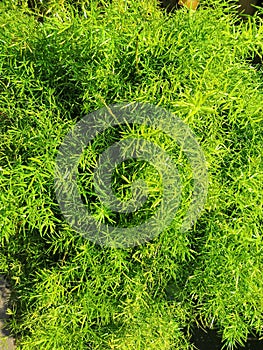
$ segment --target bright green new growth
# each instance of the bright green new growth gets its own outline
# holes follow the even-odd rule
[[[117,1],[107,5],[104,1],[49,2],[43,24],[27,8],[25,1],[19,7],[14,1],[0,3],[0,128],[0,186],[1,270],[11,278],[14,292],[11,326],[18,339],[19,349],[126,349],[191,350],[189,330],[196,323],[209,327],[219,327],[228,348],[244,343],[251,330],[262,335],[263,311],[262,185],[263,181],[262,147],[263,123],[263,101],[262,67],[255,68],[247,61],[256,52],[262,52],[263,34],[262,20],[258,17],[239,23],[233,10],[220,0],[201,5],[196,13],[183,9],[169,17],[159,10],[155,1]],[[62,217],[54,193],[53,173],[57,149],[68,131],[84,115],[107,105],[125,101],[147,102],[167,108],[189,125],[205,153],[209,175],[209,192],[203,215],[189,232],[183,233],[176,229],[176,218],[182,217],[191,192],[191,173],[186,158],[164,133],[151,136],[151,130],[132,130],[154,140],[174,155],[184,185],[182,204],[172,225],[152,242],[130,249],[114,249],[97,247],[72,230]],[[113,176],[113,188],[120,197],[130,196],[129,180],[143,176],[151,189],[146,216],[153,213],[160,197],[160,180],[155,170],[145,163],[123,162]],[[79,181],[83,196],[89,200],[93,198],[91,182],[97,152],[103,149],[116,134],[100,136],[84,154],[79,166]],[[112,220],[106,211],[100,213],[95,201],[90,203],[100,220]],[[118,218],[121,224],[127,225],[127,218]],[[127,128],[120,133],[125,136],[132,132]]]

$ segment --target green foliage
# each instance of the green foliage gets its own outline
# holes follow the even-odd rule
[[[263,169],[262,161],[263,109],[262,68],[252,66],[248,60],[255,52],[262,53],[263,33],[262,19],[256,17],[240,23],[223,1],[214,1],[211,8],[201,5],[196,13],[183,9],[168,17],[158,9],[156,1],[117,1],[110,3],[102,1],[49,1],[31,11],[25,1],[0,2],[0,167],[0,219],[1,239],[0,268],[11,280],[14,292],[11,325],[21,349],[191,349],[188,331],[196,322],[211,327],[218,326],[229,348],[244,341],[251,330],[263,334],[263,293],[262,197]],[[124,101],[149,102],[169,109],[185,121],[194,132],[205,154],[210,178],[208,199],[202,216],[188,233],[178,232],[173,224],[151,243],[124,250],[99,247],[84,239],[70,228],[62,217],[54,194],[53,175],[56,152],[64,136],[81,117],[103,106]],[[114,181],[116,193],[125,200],[130,194],[128,184],[137,176],[146,178],[152,192],[147,207],[151,215],[160,198],[158,173],[144,163],[128,162],[116,170]],[[79,182],[84,195],[91,199],[91,171],[97,152],[117,135],[100,135],[91,152],[84,154],[79,166],[80,172]],[[177,157],[178,151],[165,135],[152,135],[150,130],[125,130],[123,135],[133,132],[154,140]],[[187,203],[191,181],[187,166],[185,172],[179,168],[184,184],[184,198]],[[180,164],[187,165],[183,157]]]

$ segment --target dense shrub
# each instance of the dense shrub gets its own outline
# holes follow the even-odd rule
[[[10,325],[21,349],[191,349],[189,330],[196,323],[209,327],[218,327],[229,346],[245,341],[249,332],[255,331],[262,335],[263,313],[262,189],[263,175],[262,154],[263,110],[262,67],[250,65],[249,60],[255,52],[261,53],[263,38],[263,23],[257,16],[241,24],[223,1],[214,1],[211,8],[200,6],[196,13],[183,9],[170,16],[160,11],[156,1],[117,1],[111,2],[80,1],[73,8],[69,1],[49,2],[42,20],[23,2],[0,2],[0,105],[1,138],[0,142],[1,226],[1,269],[10,279],[14,294]],[[209,173],[209,193],[203,214],[194,227],[186,233],[180,233],[171,226],[152,242],[129,249],[102,248],[84,239],[65,222],[61,214],[54,194],[53,173],[57,150],[65,134],[85,114],[110,104],[125,101],[147,102],[167,108],[185,121],[193,131],[205,154]]]

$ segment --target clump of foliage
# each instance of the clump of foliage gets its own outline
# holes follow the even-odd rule
[[[10,326],[20,349],[181,349],[191,349],[190,330],[195,323],[208,327],[218,327],[226,344],[230,347],[244,343],[250,331],[254,331],[262,335],[263,311],[262,185],[263,181],[262,149],[263,121],[263,95],[262,68],[251,65],[249,61],[253,54],[262,52],[263,34],[262,20],[257,16],[241,23],[223,1],[213,1],[210,7],[201,5],[195,13],[184,8],[169,16],[158,8],[156,1],[113,1],[109,3],[102,1],[48,1],[43,11],[30,9],[27,2],[0,2],[0,128],[0,186],[1,270],[10,278],[14,295]],[[129,249],[102,248],[83,238],[68,225],[61,215],[54,192],[53,172],[57,150],[65,135],[81,116],[107,105],[125,101],[147,102],[167,108],[185,121],[193,131],[206,156],[209,178],[209,192],[203,215],[192,229],[185,233],[177,232],[172,225],[151,242]],[[125,176],[130,176],[131,167],[139,173],[143,170],[139,166],[128,164]],[[146,172],[148,179],[157,175],[150,167]],[[150,204],[159,200],[157,195]]]

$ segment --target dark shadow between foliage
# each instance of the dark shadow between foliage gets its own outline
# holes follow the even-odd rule
[[[238,3],[240,5],[239,9],[239,13],[242,15],[253,15],[255,14],[257,9],[256,8],[255,6],[262,6],[263,4],[263,2],[260,0],[239,0]]]
[[[196,327],[197,328],[194,328],[192,332],[191,341],[198,350],[213,350],[221,350],[226,349],[226,348],[222,342],[222,340],[217,330],[215,329],[208,329],[204,330],[200,328]],[[239,346],[235,347],[236,350],[262,350],[263,348],[263,340],[259,340],[258,336],[253,335],[249,335],[248,339],[245,345],[245,347]]]

